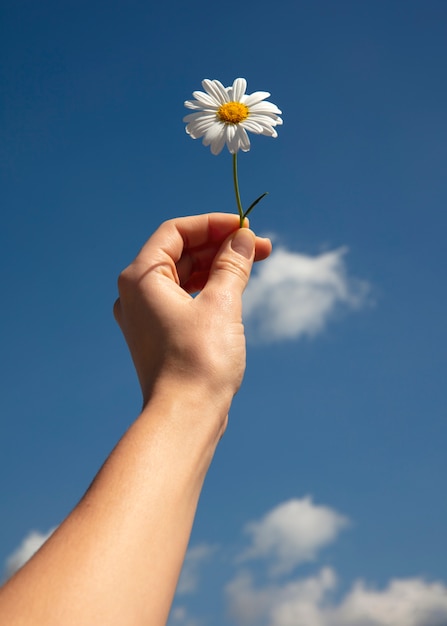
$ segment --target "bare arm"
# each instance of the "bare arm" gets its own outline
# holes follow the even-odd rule
[[[238,217],[223,213],[167,221],[157,230],[119,280],[120,297],[115,304],[115,315],[128,343],[143,393],[143,410],[109,457],[82,500],[41,549],[0,591],[0,623],[12,626],[98,626],[162,626],[166,622],[185,553],[202,484],[219,439],[225,430],[231,401],[241,383],[245,367],[245,342],[241,316],[241,296],[249,277],[253,260],[268,257],[271,242],[258,238],[246,229],[238,231]],[[190,294],[198,290],[200,294],[193,298]]]

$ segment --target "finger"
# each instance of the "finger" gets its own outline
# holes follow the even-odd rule
[[[272,244],[270,239],[266,238],[256,237],[255,255],[254,262],[265,260],[271,254],[272,250]]]
[[[183,255],[177,264],[177,271],[181,287],[189,293],[200,291],[207,282],[210,269],[220,246],[214,245],[194,250]],[[272,248],[270,240],[262,238],[256,237],[255,244],[255,261],[261,261],[268,257]]]
[[[228,237],[217,254],[212,264],[207,282],[199,297],[207,294],[217,293],[231,295],[228,299],[236,309],[237,316],[241,314],[241,297],[248,281],[254,260],[256,241],[256,237],[252,231],[245,228],[236,231],[232,236]]]
[[[190,294],[193,294],[201,291],[207,283],[209,275],[209,271],[204,271],[202,272],[197,272],[192,275],[182,286],[185,291]]]
[[[166,256],[177,264],[185,250],[197,249],[212,243],[220,245],[230,233],[237,229],[239,221],[237,216],[233,214],[217,213],[207,214],[173,219],[163,223],[144,245],[137,257],[136,261],[151,265],[155,262],[160,262]]]

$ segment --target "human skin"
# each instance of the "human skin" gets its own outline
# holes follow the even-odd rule
[[[114,306],[114,314],[127,342],[142,389],[143,407],[140,414],[110,455],[80,502],[37,553],[0,591],[0,624],[11,626],[161,626],[166,623],[186,550],[203,481],[218,443],[226,428],[231,401],[241,384],[245,368],[245,344],[241,298],[249,278],[253,260],[264,260],[271,252],[271,241],[257,237],[247,228],[239,229],[239,218],[235,215],[213,213],[167,221],[153,234],[135,259],[118,277],[119,297]]]

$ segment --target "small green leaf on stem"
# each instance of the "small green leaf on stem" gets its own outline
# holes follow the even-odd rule
[[[265,192],[255,200],[245,212],[243,215],[243,219],[245,219],[255,206],[267,195],[268,195],[268,192]]]

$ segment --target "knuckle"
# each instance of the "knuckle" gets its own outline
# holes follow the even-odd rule
[[[121,272],[118,277],[117,282],[118,290],[119,294],[123,294],[127,292],[133,285],[135,281],[135,274],[133,270],[132,265],[130,265]]]
[[[244,280],[248,280],[250,272],[246,262],[242,258],[235,255],[230,256],[221,258],[216,261],[216,269],[224,271],[231,273]]]

